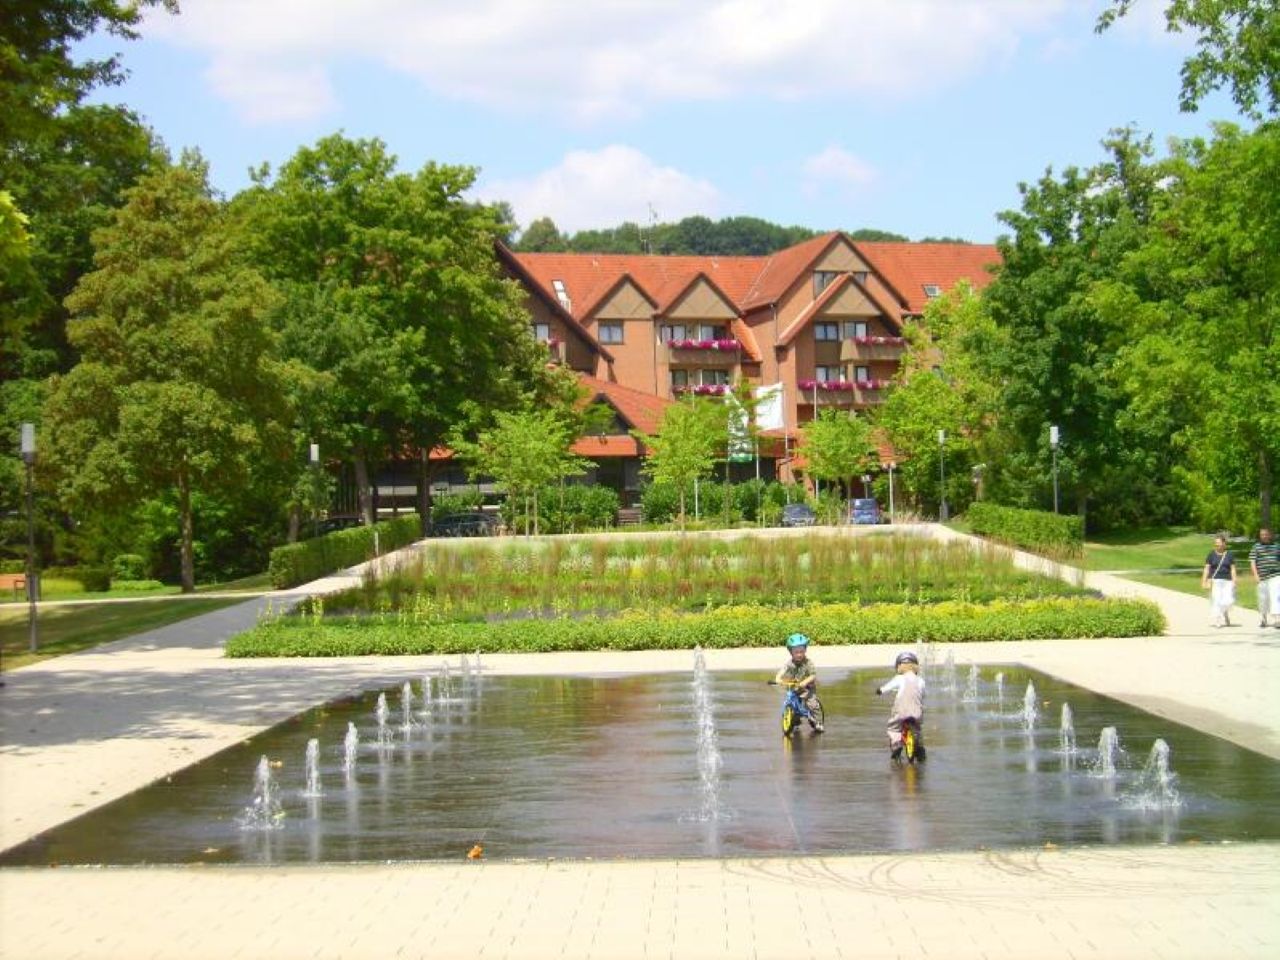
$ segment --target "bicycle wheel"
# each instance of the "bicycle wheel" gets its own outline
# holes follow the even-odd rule
[[[810,721],[812,726],[819,727],[824,726],[824,710],[819,700],[815,697],[810,708],[811,716]]]
[[[789,704],[783,708],[781,719],[782,730],[784,737],[789,737],[794,729],[795,723],[795,713],[793,708]]]
[[[903,754],[905,758],[909,763],[914,762],[916,750],[916,735],[913,725],[906,725],[903,730]]]

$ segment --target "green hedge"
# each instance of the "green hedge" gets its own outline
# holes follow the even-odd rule
[[[412,513],[390,520],[382,521],[370,527],[362,526],[338,531],[308,540],[275,548],[270,555],[268,574],[274,588],[283,589],[318,579],[336,571],[365,562],[374,556],[375,530],[378,536],[378,546],[383,554],[420,539],[420,526],[418,514]]]
[[[1084,531],[1082,518],[1075,515],[1063,515],[1041,511],[1005,507],[986,502],[977,502],[970,505],[963,518],[974,533],[1016,546],[1043,551],[1064,552],[1074,555],[1082,552]]]
[[[669,649],[775,646],[790,632],[805,632],[818,644],[909,644],[920,640],[948,642],[1155,635],[1164,631],[1164,619],[1157,606],[1145,601],[1070,598],[976,605],[957,601],[933,605],[873,605],[839,604],[780,610],[756,606],[723,607],[703,614],[628,614],[615,618],[526,620],[495,622],[416,624],[392,617],[327,621],[293,616],[269,621],[228,641],[226,652],[231,657],[453,654],[457,653]]]

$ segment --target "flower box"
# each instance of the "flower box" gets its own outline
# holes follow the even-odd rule
[[[719,384],[701,384],[699,385],[686,385],[673,387],[673,392],[678,394],[691,393],[695,395],[708,396],[721,396],[727,394],[731,388],[727,385]]]
[[[905,346],[906,341],[904,337],[888,336],[856,336],[851,339],[858,345],[876,345],[899,346]]]
[[[674,339],[667,342],[672,349],[700,350],[710,350],[728,352],[736,352],[742,349],[741,343],[735,339],[709,339],[705,340],[693,339]]]

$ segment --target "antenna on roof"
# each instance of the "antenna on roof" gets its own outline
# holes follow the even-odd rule
[[[657,214],[651,202],[648,202],[649,223],[648,232],[641,231],[641,244],[643,251],[647,254],[652,253],[652,236],[657,223]]]

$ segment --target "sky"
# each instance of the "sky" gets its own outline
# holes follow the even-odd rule
[[[1168,138],[1207,135],[1212,120],[1239,119],[1227,96],[1211,97],[1195,115],[1178,113],[1179,69],[1193,41],[1165,30],[1162,0],[1141,0],[1118,26],[1099,36],[1092,28],[1105,0],[180,0],[180,15],[150,9],[136,41],[97,36],[84,44],[87,53],[119,52],[130,79],[93,99],[127,104],[149,123],[173,153],[196,146],[210,162],[214,185],[229,196],[248,185],[250,167],[279,166],[299,148],[334,132],[384,140],[404,171],[433,162],[477,167],[474,199],[508,201],[521,227],[547,215],[565,232],[701,216],[748,216],[821,230],[878,228],[910,237],[949,236],[990,243],[1003,229],[997,213],[1020,207],[1018,184],[1071,165],[1090,166],[1104,158],[1100,142],[1112,128],[1132,124],[1162,147]]]

